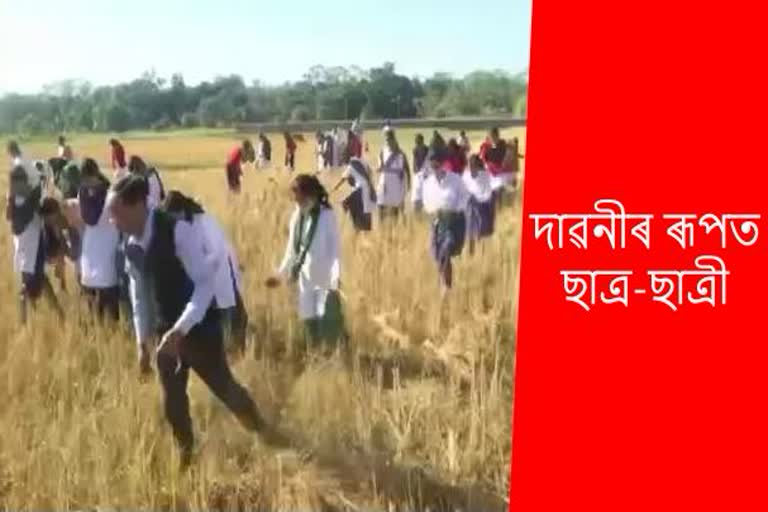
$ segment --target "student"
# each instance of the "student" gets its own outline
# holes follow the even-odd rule
[[[415,174],[420,173],[427,162],[427,156],[429,152],[429,147],[425,143],[424,136],[419,132],[415,137],[415,146],[413,150],[413,163],[414,165],[413,170]]]
[[[119,279],[117,267],[120,236],[116,227],[110,222],[109,213],[105,205],[110,185],[109,181],[101,172],[94,159],[85,158],[82,167],[82,182],[78,196],[81,217],[84,223],[80,261],[80,267],[82,291],[91,309],[99,320],[119,321],[120,301]]]
[[[400,148],[393,131],[387,133],[385,146],[379,154],[379,177],[377,191],[380,219],[384,219],[388,216],[397,217],[402,209],[407,191],[410,186],[410,171],[407,158]]]
[[[249,394],[233,377],[224,352],[220,316],[214,300],[215,269],[210,259],[206,257],[204,241],[190,223],[176,220],[162,210],[147,207],[148,187],[146,181],[134,176],[129,176],[114,185],[109,200],[109,210],[117,228],[128,235],[126,243],[127,268],[130,278],[135,330],[142,369],[149,370],[149,339],[156,334],[162,336],[157,351],[157,367],[164,393],[165,415],[172,428],[181,453],[181,466],[183,470],[191,463],[194,440],[187,388],[189,369],[193,369],[215,395],[233,412],[245,428],[262,433],[267,441],[280,439],[266,424]]]
[[[469,241],[469,252],[473,255],[476,241],[491,236],[494,232],[495,215],[494,198],[490,177],[478,155],[473,154],[470,158],[469,168],[462,176],[469,195],[466,214],[467,220],[467,237]]]
[[[264,133],[260,132],[258,136],[259,141],[258,148],[258,156],[257,167],[262,168],[268,167],[271,161],[271,143]]]
[[[487,137],[481,146],[480,151],[480,156],[491,176],[492,185],[497,196],[501,194],[503,188],[508,185],[512,178],[512,174],[508,172],[504,169],[504,164],[508,148],[506,141],[500,137],[499,131],[497,127],[493,127],[489,132]]]
[[[111,161],[113,169],[113,176],[116,180],[125,176],[128,172],[127,167],[124,147],[122,145],[117,139],[113,138],[108,141],[111,147]]]
[[[461,130],[458,141],[459,146],[465,158],[469,155],[471,150],[471,146],[470,141],[464,130]]]
[[[354,190],[342,201],[342,207],[350,216],[356,231],[370,231],[372,227],[372,214],[376,201],[376,194],[370,176],[370,169],[364,161],[356,157],[351,159],[347,167],[333,189],[334,192],[346,181]]]
[[[248,139],[241,141],[241,144],[232,149],[228,157],[226,165],[226,176],[229,189],[231,193],[239,193],[241,189],[242,164],[248,162],[253,162],[255,157],[252,144]]]
[[[73,264],[76,281],[81,282],[80,261],[82,242],[82,233],[84,225],[79,213],[79,207],[75,201],[65,201],[63,206],[56,198],[47,197],[41,202],[40,213],[44,223],[44,249],[47,261],[54,267],[54,272],[63,290],[66,290],[66,280],[64,270],[64,260],[68,259]]]
[[[129,172],[143,177],[147,180],[149,188],[148,203],[150,207],[155,208],[159,206],[165,198],[165,191],[163,183],[155,167],[150,167],[139,157],[135,155],[130,157],[128,165]]]
[[[207,257],[211,259],[215,268],[214,297],[223,319],[225,330],[225,346],[234,348],[242,354],[245,349],[246,333],[248,322],[248,316],[242,298],[242,285],[236,253],[220,226],[213,216],[205,212],[200,204],[178,191],[170,191],[163,203],[162,208],[178,221],[190,222],[198,230],[198,235],[204,240]]]
[[[285,146],[286,146],[285,151],[286,152],[284,166],[291,172],[293,172],[295,167],[295,154],[297,147],[296,143],[294,139],[287,130],[284,132]]]
[[[444,167],[445,155],[438,150],[433,150],[430,159],[431,171],[424,181],[423,188],[423,203],[425,211],[434,216],[431,237],[431,252],[437,263],[443,294],[451,288],[453,283],[452,259],[462,252],[466,235],[466,219],[465,212],[469,194],[460,175],[447,171]]]
[[[36,160],[33,164],[35,169],[38,173],[40,177],[41,182],[40,182],[44,195],[50,192],[53,180],[52,178],[53,174],[52,170],[49,166],[47,161],[43,160]]]
[[[289,235],[284,257],[275,277],[269,278],[266,283],[268,288],[278,287],[283,279],[298,286],[298,313],[305,326],[307,337],[312,348],[324,343],[329,345],[345,340],[344,323],[338,290],[340,262],[339,263],[340,243],[336,216],[329,203],[327,193],[315,175],[300,174],[293,181],[291,189],[297,205],[289,222]]]
[[[446,143],[444,139],[438,130],[434,130],[429,146],[432,150],[433,149],[444,152],[446,147]]]
[[[447,143],[446,158],[444,166],[448,171],[458,174],[462,174],[467,166],[467,162],[462,150],[456,139],[451,138]]]
[[[321,130],[316,131],[316,147],[315,151],[317,166],[317,172],[321,172],[326,168],[325,163],[325,158],[324,154],[325,150],[325,138]]]
[[[348,163],[353,158],[362,158],[363,148],[360,138],[356,135],[354,131],[349,130],[347,136],[347,161],[344,163]]]
[[[36,170],[31,172],[22,165],[15,165],[12,169],[9,182],[9,190],[6,200],[6,218],[10,223],[13,236],[14,252],[14,269],[21,276],[20,309],[20,320],[24,325],[27,321],[27,306],[30,302],[34,306],[41,295],[45,295],[47,300],[59,316],[63,319],[63,313],[50,282],[45,273],[45,259],[43,237],[43,225],[39,212],[42,195],[42,191]],[[21,156],[19,151],[15,158]]]
[[[73,152],[70,146],[66,143],[66,139],[63,135],[58,137],[58,154],[57,152],[58,157],[68,161],[74,160]]]
[[[73,161],[64,162],[57,176],[54,180],[54,184],[65,200],[74,199],[77,197],[81,182],[81,171],[77,163]]]

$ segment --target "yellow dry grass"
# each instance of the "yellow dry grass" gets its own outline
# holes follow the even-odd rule
[[[139,153],[160,167],[167,188],[177,188],[198,197],[229,231],[244,266],[245,298],[252,324],[247,357],[234,363],[235,372],[270,418],[298,433],[319,451],[334,457],[308,457],[289,451],[275,452],[244,431],[194,376],[189,380],[192,412],[200,454],[193,472],[180,476],[170,432],[162,416],[160,384],[138,382],[134,344],[129,331],[80,325],[76,292],[60,293],[71,319],[62,325],[42,308],[33,314],[34,324],[21,330],[16,323],[17,278],[11,272],[9,229],[0,232],[0,252],[9,256],[0,283],[0,482],[0,508],[18,510],[150,509],[155,510],[353,510],[485,509],[504,506],[508,487],[519,228],[519,205],[502,211],[495,236],[471,258],[465,251],[454,268],[457,285],[444,304],[440,299],[437,274],[428,252],[428,223],[411,215],[397,226],[375,226],[375,232],[356,238],[347,219],[340,215],[343,240],[342,276],[345,314],[359,361],[352,369],[337,360],[312,363],[298,376],[292,364],[300,325],[294,317],[294,290],[268,291],[262,284],[282,256],[291,204],[284,170],[246,171],[243,194],[233,199],[226,192],[222,161],[237,137],[190,137],[125,140],[126,151]],[[75,152],[107,163],[108,153],[105,136],[72,137]],[[313,169],[312,141],[299,145],[298,169]],[[45,157],[54,151],[53,143],[24,145],[28,157]],[[282,140],[273,135],[274,163],[282,162]],[[380,133],[369,133],[371,156],[381,142]],[[404,131],[402,143],[409,155],[413,131]],[[508,130],[503,136],[519,135],[524,145],[524,131]],[[330,185],[339,175],[333,172],[323,179]],[[471,133],[476,148],[482,134]]]

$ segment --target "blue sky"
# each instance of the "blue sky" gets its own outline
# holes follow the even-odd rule
[[[371,67],[387,61],[395,62],[397,71],[410,76],[427,76],[439,70],[460,75],[476,69],[502,69],[517,73],[528,66],[531,10],[530,0],[498,0],[491,2],[440,0],[327,1],[283,0],[278,1],[240,0],[0,0],[0,92],[37,92],[45,84],[65,79],[84,79],[98,85],[111,84],[136,78],[145,70],[153,69],[164,78],[181,71],[189,85],[230,73],[272,84],[296,80],[314,64]]]

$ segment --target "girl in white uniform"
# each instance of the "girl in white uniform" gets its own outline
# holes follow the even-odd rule
[[[377,193],[380,217],[382,220],[389,215],[397,217],[402,209],[405,201],[406,193],[410,185],[410,171],[407,158],[403,151],[401,150],[393,132],[389,131],[386,136],[386,143],[379,156],[379,172]]]
[[[45,261],[43,242],[43,223],[39,213],[39,209],[42,196],[41,181],[38,172],[23,160],[19,146],[14,140],[8,143],[8,153],[12,160],[12,168],[9,183],[9,192],[6,198],[6,218],[11,225],[14,248],[14,269],[21,277],[20,308],[20,320],[26,324],[28,302],[35,304],[40,296],[44,294],[55,311],[63,318],[63,314],[51,285],[44,271]]]
[[[119,321],[120,294],[117,263],[118,259],[119,232],[109,218],[108,210],[105,205],[110,185],[109,181],[101,172],[94,159],[85,158],[82,165],[82,179],[78,197],[80,212],[84,225],[82,237],[79,267],[82,290],[91,309],[99,321],[106,319]]]
[[[370,169],[366,163],[359,158],[353,157],[333,189],[335,192],[345,181],[352,187],[352,191],[342,202],[343,209],[349,213],[354,226],[357,231],[370,231],[372,227],[372,214],[376,201],[376,195],[370,179]]]
[[[147,205],[151,208],[156,208],[160,206],[165,197],[165,193],[163,184],[158,172],[155,167],[150,167],[139,157],[134,155],[130,157],[128,167],[129,172],[143,176],[147,181],[149,189],[149,194],[147,198]]]
[[[176,190],[171,190],[162,204],[163,209],[178,220],[189,222],[196,228],[202,240],[207,257],[211,259],[216,269],[214,287],[214,295],[217,307],[224,315],[225,337],[225,344],[241,353],[245,349],[246,333],[248,317],[242,298],[242,284],[236,252],[218,223],[212,215],[206,212],[198,202]]]
[[[314,346],[323,343],[333,344],[346,341],[340,297],[338,290],[340,264],[339,260],[340,242],[336,216],[329,203],[327,193],[316,176],[301,174],[292,182],[292,191],[297,205],[289,222],[289,235],[284,257],[275,276],[266,281],[267,288],[276,288],[282,280],[298,284],[298,314],[304,325],[309,342]]]

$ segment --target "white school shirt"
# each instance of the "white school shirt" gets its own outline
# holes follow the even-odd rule
[[[234,249],[228,240],[223,230],[213,216],[206,213],[194,215],[193,224],[203,239],[206,253],[215,268],[214,287],[214,295],[219,309],[228,309],[236,306],[236,292],[241,286],[238,262]]]
[[[469,194],[478,202],[483,203],[490,201],[494,192],[491,179],[490,173],[484,170],[479,171],[476,177],[473,177],[471,172],[468,168],[463,174],[463,180]]]
[[[159,180],[157,176],[153,172],[148,178],[148,184],[149,192],[147,198],[147,203],[148,207],[153,208],[159,207],[162,201],[161,198],[161,189]]]
[[[415,174],[412,188],[411,193],[411,200],[414,204],[423,202],[423,193],[424,183],[427,176],[431,173],[431,169],[425,165],[420,171]]]
[[[436,174],[432,173],[425,178],[423,186],[423,201],[425,211],[429,213],[436,213],[439,211],[463,212],[469,199],[469,193],[461,176],[452,172],[445,172],[442,179],[438,179]]]
[[[316,231],[298,278],[298,309],[299,317],[303,320],[321,317],[325,314],[325,307],[328,291],[337,289],[340,271],[340,242],[336,215],[332,209],[323,208],[319,216]],[[289,222],[289,235],[284,257],[277,272],[285,279],[289,277],[294,260],[299,256],[294,254],[294,234],[300,215],[300,210],[297,206]],[[305,222],[303,237],[308,233],[310,223]]]
[[[183,221],[175,223],[174,240],[176,254],[193,285],[194,289],[191,298],[173,327],[185,335],[197,324],[203,320],[214,297],[214,282],[215,270],[210,259],[206,257],[204,241],[192,224]],[[137,344],[145,344],[154,333],[153,300],[146,282],[146,277],[126,259],[126,271],[129,277],[130,296],[133,308],[133,318]],[[149,246],[153,233],[154,209],[149,209],[143,233],[140,239],[130,234],[127,244],[138,244],[145,252]]]
[[[38,213],[35,213],[32,219],[22,233],[13,236],[14,252],[13,256],[14,270],[18,273],[26,273],[33,274],[35,270],[38,250],[40,250],[40,241],[43,223],[41,218]]]
[[[385,146],[380,155],[380,165],[382,169],[378,178],[377,188],[378,204],[382,206],[398,207],[402,205],[405,199],[407,179],[405,175],[406,171],[406,156],[401,151],[387,166],[387,162],[392,153],[390,149]]]
[[[119,242],[119,232],[110,220],[108,209],[105,205],[96,225],[92,226],[86,224],[83,230],[80,260],[81,283],[84,287],[101,289],[113,287],[118,285],[117,261],[116,261]]]
[[[354,190],[361,189],[363,208],[364,213],[371,213],[374,209],[374,204],[371,198],[370,188],[367,181],[352,165],[348,165],[342,174],[342,178],[345,179],[352,177],[355,183]],[[368,167],[366,163],[361,160],[360,161],[364,166]],[[370,177],[370,168],[368,168],[369,175]]]

